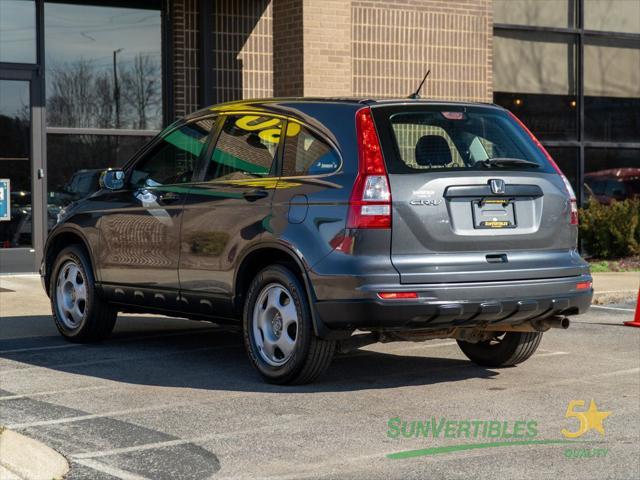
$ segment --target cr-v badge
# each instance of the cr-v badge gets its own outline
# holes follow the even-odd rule
[[[416,206],[418,205],[427,206],[436,206],[442,203],[442,199],[418,199],[416,200],[411,200],[409,203]]]

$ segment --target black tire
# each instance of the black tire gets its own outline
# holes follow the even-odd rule
[[[95,280],[88,256],[83,246],[79,245],[72,245],[65,248],[59,253],[54,262],[49,281],[49,295],[51,302],[54,321],[59,332],[69,341],[81,343],[97,342],[105,339],[112,333],[117,317],[117,310],[97,295],[95,287]],[[84,284],[85,289],[83,306],[77,320],[70,318],[70,314],[65,314],[66,307],[61,305],[58,293],[59,277],[62,269],[71,269],[74,265],[79,272],[78,279],[82,278],[80,285]],[[73,304],[77,303],[73,294]]]
[[[274,265],[264,269],[253,279],[246,296],[243,315],[243,327],[245,347],[251,362],[267,382],[278,384],[303,384],[312,382],[326,370],[331,362],[336,348],[336,342],[331,340],[324,340],[317,337],[314,332],[311,316],[309,302],[304,287],[298,278],[287,268],[281,265]],[[254,324],[254,313],[256,309],[259,296],[274,285],[284,287],[293,301],[297,315],[297,326],[295,330],[295,345],[289,357],[284,359],[282,365],[273,365],[268,363],[259,344],[264,342],[264,334],[261,332],[261,339],[256,339]]]
[[[538,332],[508,332],[501,336],[497,336],[495,340],[476,343],[472,343],[458,340],[458,344],[462,351],[470,360],[479,365],[493,367],[502,367],[515,365],[523,362],[533,355],[540,343],[542,338],[542,333]]]

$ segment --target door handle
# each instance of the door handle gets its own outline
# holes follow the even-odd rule
[[[260,189],[253,189],[255,190],[251,190],[243,192],[242,195],[245,199],[251,202],[255,201],[259,199],[264,198],[268,196],[268,192],[266,190]]]
[[[177,201],[181,198],[180,195],[177,194],[173,192],[168,192],[159,196],[159,200],[164,203],[173,203]]]

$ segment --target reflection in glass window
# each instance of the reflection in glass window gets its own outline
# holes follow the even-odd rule
[[[191,181],[199,157],[206,144],[213,122],[209,119],[190,123],[172,131],[164,136],[162,140],[146,158],[136,164],[132,172],[130,181],[134,185],[150,187],[164,185],[186,183]]]
[[[494,23],[499,24],[512,24],[536,26],[563,27],[571,27],[575,25],[576,7],[576,0],[493,0],[494,19]]]
[[[569,147],[546,147],[546,149],[552,157],[563,173],[567,178],[571,184],[575,192],[579,194],[580,190],[578,187],[578,159],[579,153],[577,148]]]
[[[584,23],[585,29],[615,32],[640,33],[640,2],[637,0],[585,0]]]
[[[35,1],[31,0],[0,0],[0,62],[31,63],[36,63],[36,8]]]
[[[227,116],[207,169],[205,180],[238,180],[270,176],[281,133],[283,123],[281,119],[265,116],[249,115]]]
[[[27,247],[32,246],[31,166],[30,155],[31,133],[31,126],[29,106],[29,81],[0,80],[0,178],[9,179],[10,183],[9,199],[10,203],[10,221],[0,221],[0,248]]]
[[[547,33],[517,32],[498,32],[494,38],[494,102],[513,111],[540,138],[546,140],[572,140],[577,138],[576,55],[576,48],[572,37]]]
[[[50,167],[47,174],[48,206],[50,223],[49,228],[55,224],[56,212],[69,203],[80,199],[98,190],[98,179],[101,172],[109,167],[122,167],[136,151],[151,138],[146,136],[65,135],[48,133],[47,138],[47,160]]]
[[[585,46],[585,136],[588,140],[640,142],[640,43],[631,41],[604,39],[590,39]]]
[[[576,68],[575,47],[571,37],[546,33],[516,32],[505,32],[499,31],[494,39],[494,91],[557,94],[571,94],[575,92],[575,80]]]
[[[148,129],[159,129],[162,123],[161,25],[160,3],[153,9],[55,3],[45,2],[45,40],[47,112],[49,126]]]
[[[325,142],[306,128],[297,123],[290,121],[287,127],[287,134],[285,138],[283,169],[282,176],[315,175],[331,173],[335,171],[340,166],[340,161],[336,152]]]
[[[640,149],[604,148],[587,148],[585,152],[585,200],[593,197],[601,203],[608,204],[615,200],[619,201],[629,198],[640,198]]]

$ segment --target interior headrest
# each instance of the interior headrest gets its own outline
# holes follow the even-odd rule
[[[415,148],[415,160],[418,165],[423,166],[446,166],[452,162],[451,150],[445,138],[439,135],[423,135],[418,141]]]

